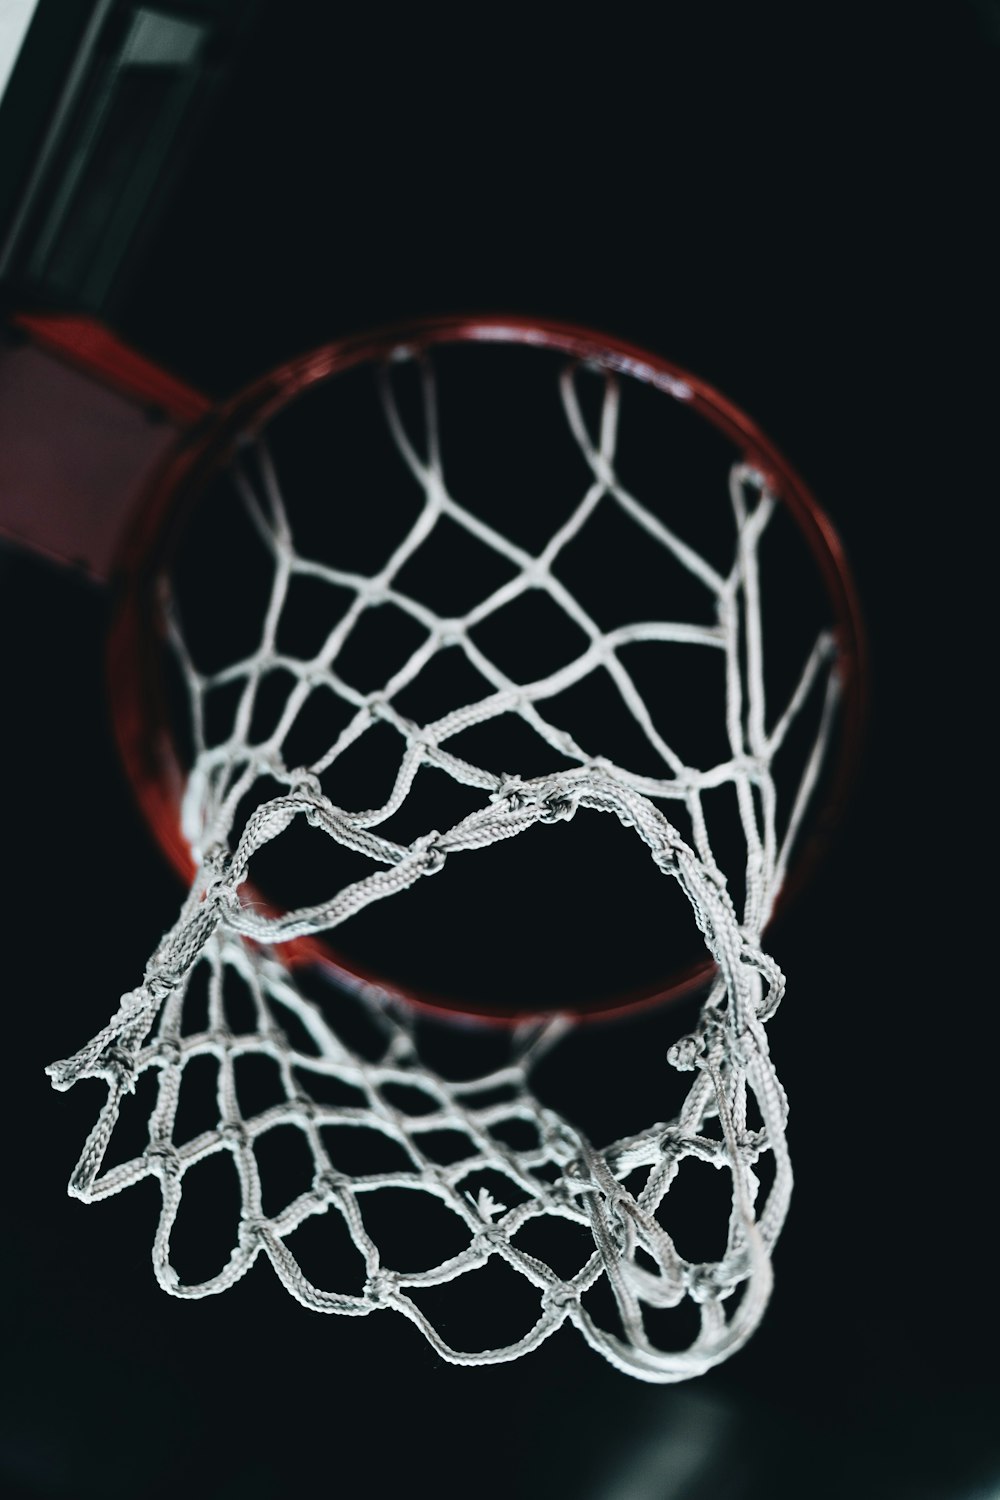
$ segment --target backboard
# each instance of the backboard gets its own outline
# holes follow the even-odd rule
[[[24,308],[32,304],[109,316],[126,295],[189,152],[226,69],[220,65],[236,45],[239,26],[249,23],[255,6],[214,3],[173,8],[102,0],[41,1],[7,8],[7,64],[0,116],[4,150],[0,205],[3,232],[0,273],[7,299]]]

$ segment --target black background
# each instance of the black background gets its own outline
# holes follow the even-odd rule
[[[282,358],[343,332],[413,314],[484,308],[571,317],[645,344],[709,379],[751,413],[807,477],[836,522],[854,566],[872,640],[873,710],[863,775],[839,844],[775,946],[791,988],[771,1036],[789,1097],[797,1192],[777,1254],[774,1303],[754,1341],[728,1364],[686,1387],[648,1388],[613,1372],[566,1329],[524,1362],[480,1371],[447,1367],[401,1319],[321,1319],[291,1303],[263,1262],[226,1297],[179,1304],[157,1291],[148,1260],[157,1196],[150,1184],[89,1211],[62,1193],[100,1095],[96,1085],[53,1096],[42,1069],[91,1035],[137,976],[179,899],[120,778],[107,721],[101,650],[109,603],[92,587],[22,557],[4,561],[6,977],[3,1488],[11,1496],[271,1496],[333,1490],[743,1500],[790,1495],[979,1500],[1000,1486],[995,1363],[995,1049],[985,1029],[996,994],[979,858],[993,769],[979,732],[994,681],[983,638],[990,590],[989,348],[998,20],[994,7],[951,4],[765,8],[627,9],[545,16],[520,10],[318,16],[314,5],[266,5],[120,307],[119,328],[140,347],[213,395],[227,393]],[[618,1041],[609,1092],[630,1087]]]

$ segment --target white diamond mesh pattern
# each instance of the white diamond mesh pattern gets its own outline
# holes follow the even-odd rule
[[[516,1358],[569,1322],[614,1365],[645,1380],[673,1381],[699,1374],[742,1346],[759,1322],[771,1292],[771,1253],[786,1214],[791,1186],[784,1094],[769,1056],[765,1026],[784,992],[781,973],[759,944],[831,733],[838,683],[832,635],[823,632],[806,652],[797,689],[774,715],[765,702],[758,553],[777,502],[758,473],[737,462],[731,470],[732,557],[720,573],[623,485],[615,469],[620,409],[630,383],[606,367],[599,421],[589,432],[578,397],[579,365],[566,364],[560,379],[561,412],[591,476],[585,492],[540,553],[528,554],[450,494],[439,446],[434,362],[420,358],[426,460],[403,425],[388,364],[380,384],[387,433],[424,496],[417,521],[374,576],[343,571],[298,555],[283,501],[281,483],[263,438],[249,439],[234,467],[235,482],[272,559],[273,581],[256,651],[210,677],[196,670],[175,613],[172,638],[189,688],[198,754],[185,797],[184,829],[200,863],[194,888],[136,988],[86,1047],[49,1070],[58,1089],[98,1076],[109,1095],[72,1177],[70,1193],[93,1202],[150,1175],[159,1179],[163,1204],[152,1258],[160,1285],[177,1296],[201,1297],[230,1287],[265,1252],[288,1290],[309,1309],[358,1315],[392,1307],[413,1321],[446,1360],[473,1365]],[[381,1036],[377,1057],[362,1056],[339,1034],[336,993],[321,1011],[277,958],[282,942],[328,930],[370,903],[401,892],[452,859],[582,811],[610,813],[642,840],[659,870],[681,887],[718,970],[695,1031],[670,1049],[669,1066],[692,1075],[689,1093],[675,1118],[598,1149],[572,1124],[534,1097],[531,1071],[571,1024],[564,1016],[518,1029],[503,1068],[469,1082],[445,1078],[422,1059],[408,1012],[375,990],[361,993]],[[562,551],[600,506],[617,506],[652,544],[666,549],[712,597],[715,625],[649,619],[603,631],[552,570]],[[618,653],[624,643],[662,640],[724,655],[729,757],[711,768],[690,766],[661,734]],[[299,819],[370,860],[373,870],[321,903],[276,915],[240,903],[252,855]],[[398,574],[444,516],[513,565],[515,575],[460,618],[443,618],[398,587]],[[544,590],[588,638],[584,652],[560,669],[527,684],[515,682],[482,653],[469,632],[528,588]],[[421,1302],[421,1292],[473,1275],[495,1257],[517,1274],[536,1298],[531,1325],[497,1347],[463,1349],[446,1342]],[[171,1263],[171,1237],[188,1174],[200,1161],[229,1156],[240,1189],[240,1228],[226,1265],[207,1280],[185,1285]],[[650,778],[592,754],[546,716],[547,703],[570,684],[605,672],[662,763],[663,775]],[[387,1263],[366,1224],[366,1205],[387,1187],[433,1195],[453,1217],[464,1246],[428,1270]],[[684,1260],[658,1214],[688,1157],[725,1170],[731,1186],[725,1251],[714,1263]],[[359,692],[338,674],[338,654],[364,612],[390,601],[427,630],[425,641],[375,695]],[[401,754],[395,784],[384,806],[358,812],[334,805],[321,787],[321,775],[377,720],[397,730]],[[516,714],[569,766],[542,777],[499,776],[448,749],[457,733]],[[379,830],[403,804],[421,766],[432,766],[481,794],[480,806],[453,826],[401,845]],[[428,724],[406,720],[393,702],[437,651],[457,644],[492,690]],[[278,630],[290,583],[298,575],[330,583],[351,600],[313,659],[301,661],[278,649]],[[358,1289],[320,1288],[299,1267],[294,1232],[315,1215],[339,1215],[364,1268]],[[312,1160],[313,1184],[275,1215],[265,1215],[256,1145],[270,1130],[289,1126],[301,1134]],[[745,909],[738,915],[710,847],[701,795],[728,783],[736,792],[747,852]],[[283,743],[310,693],[333,692],[353,715],[319,760],[307,767],[285,765]],[[808,696],[826,693],[819,728],[781,827],[771,763]],[[217,1062],[217,1122],[188,1141],[175,1140],[174,1123],[186,1068],[206,1055]],[[403,1164],[391,1171],[352,1173],[336,1166],[327,1145],[332,1126],[377,1131],[401,1150]],[[518,1243],[526,1225],[554,1217],[585,1228],[589,1248],[575,1274],[562,1274]],[[103,1166],[122,1106],[150,1069],[157,1083],[145,1150],[116,1166]],[[256,1112],[241,1110],[234,1072],[245,1057],[269,1058],[279,1071],[284,1098]],[[688,1300],[698,1307],[701,1328],[686,1349],[657,1347],[647,1315]],[[278,668],[295,678],[284,710],[266,741],[249,743],[260,682]],[[242,689],[232,732],[222,744],[205,742],[204,695],[227,680]],[[226,997],[235,983],[253,1003],[254,1025],[231,1028]],[[444,1166],[424,1147],[442,1129],[461,1138],[460,1158]],[[593,1315],[587,1294],[603,1279],[614,1300],[613,1326]],[[237,811],[265,776],[279,785],[236,831]],[[682,802],[693,834],[687,842],[656,803]],[[510,1207],[481,1184],[486,1172],[517,1185]],[[207,1023],[190,1015],[194,980],[208,985]],[[391,1085],[419,1090],[419,1113],[394,1103]],[[505,1145],[503,1125],[527,1127],[530,1146]],[[330,1079],[350,1089],[351,1104],[325,1102]],[[772,1185],[758,1204],[758,1169],[769,1157]]]

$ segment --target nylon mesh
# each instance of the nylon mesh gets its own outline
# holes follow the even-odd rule
[[[390,1307],[410,1318],[446,1360],[474,1365],[516,1358],[569,1323],[621,1370],[650,1381],[682,1380],[712,1367],[742,1345],[758,1324],[772,1290],[771,1254],[786,1214],[792,1180],[785,1136],[786,1100],[768,1052],[765,1025],[783,996],[783,977],[760,943],[831,733],[838,683],[832,635],[824,631],[806,648],[796,688],[774,713],[765,700],[759,556],[777,502],[760,475],[741,462],[730,468],[731,562],[720,572],[623,484],[616,467],[619,418],[629,381],[605,368],[599,420],[589,431],[578,396],[579,366],[567,364],[558,381],[562,416],[590,474],[586,488],[542,550],[529,554],[450,493],[439,445],[434,361],[420,357],[424,429],[419,446],[403,423],[389,364],[379,386],[387,436],[423,494],[417,521],[375,574],[354,573],[299,555],[265,437],[250,440],[233,466],[233,480],[271,559],[270,595],[255,651],[212,675],[196,669],[177,610],[171,614],[172,641],[190,696],[196,756],[184,803],[184,828],[200,867],[188,900],[135,988],[87,1046],[49,1069],[57,1089],[97,1076],[109,1094],[71,1180],[70,1193],[92,1202],[152,1175],[163,1199],[153,1256],[158,1282],[175,1296],[200,1297],[229,1288],[264,1253],[289,1291],[308,1308],[359,1316]],[[681,888],[717,970],[694,1031],[671,1046],[665,1065],[691,1077],[680,1111],[637,1135],[599,1146],[535,1095],[532,1073],[572,1024],[564,1015],[515,1030],[504,1066],[471,1080],[446,1077],[423,1057],[411,1014],[372,985],[354,997],[370,1014],[379,1045],[365,1056],[339,1030],[336,996],[320,1008],[279,960],[284,942],[332,929],[369,904],[399,894],[455,859],[581,812],[609,814],[639,837],[658,870]],[[604,631],[553,571],[561,553],[600,508],[617,507],[649,545],[665,549],[712,599],[714,625],[649,619]],[[656,725],[620,654],[625,644],[654,640],[723,656],[729,758],[709,767],[689,765]],[[323,902],[275,915],[240,900],[252,857],[300,820],[369,861],[371,870]],[[474,642],[473,627],[529,589],[541,590],[585,633],[586,649],[556,670],[524,684],[505,674]],[[460,617],[443,618],[399,586],[399,573],[445,517],[504,559],[514,575]],[[231,1255],[216,1275],[186,1283],[172,1264],[172,1234],[190,1171],[213,1156],[232,1163],[241,1209]],[[490,1348],[466,1348],[436,1327],[428,1291],[474,1276],[489,1264],[506,1266],[532,1294],[529,1323]],[[548,715],[552,699],[591,673],[605,673],[663,767],[654,777],[593,754]],[[725,1251],[714,1261],[684,1259],[664,1224],[667,1196],[687,1158],[717,1167],[729,1180]],[[428,1269],[385,1256],[369,1227],[371,1204],[389,1189],[432,1196],[445,1209],[460,1244]],[[377,693],[361,693],[338,670],[338,657],[360,619],[389,602],[424,628],[425,640]],[[320,779],[375,722],[392,726],[399,738],[398,776],[385,805],[358,812],[332,803]],[[449,748],[460,732],[516,715],[553,751],[554,770],[545,776],[499,775]],[[395,701],[437,651],[458,646],[491,690],[427,724],[406,719]],[[479,805],[454,825],[400,844],[383,831],[427,766],[475,790]],[[278,648],[281,615],[296,577],[327,583],[342,607],[317,654],[304,661]],[[746,844],[745,903],[737,913],[711,849],[701,798],[723,784],[734,788]],[[318,1286],[295,1255],[296,1231],[321,1215],[336,1215],[357,1255],[357,1285]],[[296,1131],[311,1161],[311,1185],[275,1213],[265,1213],[258,1149],[269,1131]],[[284,744],[306,701],[321,691],[349,706],[350,718],[321,757],[306,767],[285,764]],[[787,813],[780,820],[771,763],[811,694],[820,692],[825,706]],[[186,1069],[205,1056],[217,1064],[216,1123],[185,1141],[174,1130]],[[104,1164],[124,1103],[147,1072],[156,1080],[145,1149],[112,1167]],[[376,1132],[397,1150],[392,1170],[346,1171],[330,1147],[331,1131]],[[558,1271],[527,1244],[530,1226],[557,1219],[584,1235],[578,1268]],[[257,1110],[242,1108],[236,1077],[246,1058],[266,1058],[281,1076],[280,1098]],[[295,679],[284,710],[266,740],[250,742],[260,684],[277,669]],[[225,682],[241,692],[231,735],[212,744],[205,735],[205,696]],[[664,1308],[696,1307],[699,1331],[681,1349],[655,1341]],[[430,1145],[445,1130],[458,1144],[453,1162],[438,1161]],[[595,1314],[592,1293],[602,1282],[611,1295],[612,1317]],[[255,1020],[231,1025],[234,986]],[[272,789],[245,819],[239,811],[264,783]],[[663,809],[673,803],[686,812],[687,838]],[[398,1090],[409,1089],[420,1108],[401,1107]],[[496,1181],[512,1184],[509,1204],[497,1196]],[[206,1015],[191,999],[207,990]],[[765,1159],[771,1186],[758,1191]],[[351,1102],[330,1102],[332,1084]]]

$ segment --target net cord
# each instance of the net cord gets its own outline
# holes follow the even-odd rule
[[[588,431],[578,397],[579,366],[567,364],[558,383],[562,414],[592,478],[569,516],[536,556],[501,534],[449,492],[440,450],[434,365],[421,357],[425,455],[403,424],[388,365],[379,385],[387,432],[424,497],[415,522],[376,575],[334,568],[297,554],[274,464],[263,438],[251,438],[234,466],[234,482],[273,562],[273,581],[256,651],[212,676],[198,672],[175,606],[168,612],[170,638],[188,685],[197,755],[184,799],[183,826],[200,866],[192,890],[137,986],[85,1048],[48,1069],[59,1090],[89,1076],[103,1079],[109,1094],[70,1181],[70,1193],[90,1203],[156,1176],[163,1198],[152,1258],[158,1282],[175,1296],[202,1297],[232,1287],[264,1252],[290,1294],[313,1310],[359,1316],[391,1307],[411,1320],[446,1361],[473,1365],[516,1359],[569,1322],[614,1366],[641,1379],[665,1383],[701,1374],[741,1347],[759,1324],[772,1289],[771,1255],[786,1215],[793,1179],[785,1135],[788,1104],[769,1055],[765,1026],[784,994],[783,975],[760,943],[831,736],[839,690],[833,636],[825,631],[812,643],[791,698],[771,717],[765,694],[758,554],[777,503],[759,472],[739,462],[729,472],[735,540],[731,567],[721,574],[623,485],[615,467],[622,382],[606,369],[597,432]],[[444,866],[532,828],[595,812],[610,814],[641,839],[658,869],[683,890],[718,972],[693,1032],[670,1047],[668,1064],[693,1078],[677,1117],[600,1149],[532,1092],[532,1071],[571,1024],[565,1016],[517,1029],[507,1066],[472,1081],[447,1080],[421,1059],[412,1015],[374,988],[359,997],[379,1029],[383,1048],[376,1059],[360,1056],[338,1035],[335,999],[321,1011],[278,960],[283,943],[332,929],[372,902],[395,896]],[[648,619],[604,631],[552,570],[598,507],[614,505],[704,587],[714,601],[715,625]],[[618,653],[639,640],[725,653],[727,760],[705,769],[687,764],[663,735]],[[254,855],[300,818],[376,867],[321,903],[276,914],[244,905],[240,895]],[[421,1293],[473,1273],[496,1257],[538,1294],[532,1325],[502,1346],[464,1351],[447,1344],[421,1302]],[[515,574],[460,618],[443,618],[399,587],[399,574],[444,516],[506,560]],[[236,1242],[223,1269],[197,1285],[183,1282],[171,1263],[171,1239],[188,1172],[218,1153],[229,1153],[239,1184],[241,1210]],[[530,589],[541,589],[583,631],[587,644],[575,659],[527,684],[513,681],[472,640],[473,627]],[[545,715],[546,702],[595,671],[605,672],[663,765],[662,776],[639,774],[591,753]],[[367,1196],[394,1187],[432,1194],[449,1210],[467,1238],[464,1248],[429,1269],[408,1272],[386,1264],[364,1221]],[[687,1158],[729,1172],[731,1196],[725,1252],[713,1263],[684,1260],[664,1223],[667,1194]],[[389,603],[426,629],[425,641],[376,693],[362,693],[337,672],[338,655],[364,612]],[[375,723],[391,724],[401,739],[399,770],[385,804],[358,811],[334,805],[322,790],[324,773]],[[542,777],[497,774],[448,748],[461,731],[515,713],[569,766]],[[424,725],[405,719],[393,702],[438,651],[456,644],[489,686],[485,696]],[[483,803],[453,826],[402,844],[379,830],[401,807],[424,766],[482,792]],[[278,632],[290,585],[297,576],[325,581],[353,597],[312,660],[300,661],[279,649]],[[363,1267],[357,1291],[323,1290],[304,1274],[288,1241],[316,1214],[338,1215]],[[300,1131],[315,1165],[313,1185],[275,1215],[265,1216],[254,1142],[279,1125]],[[738,917],[711,848],[701,796],[726,783],[734,787],[747,848],[745,909]],[[306,768],[285,765],[282,744],[312,692],[334,692],[354,713],[322,757]],[[323,1129],[350,1126],[377,1130],[401,1148],[409,1165],[396,1172],[352,1175],[335,1166]],[[771,762],[817,685],[825,696],[820,725],[782,827]],[[218,1063],[218,1125],[185,1142],[172,1131],[186,1066],[207,1054]],[[560,1274],[517,1242],[527,1224],[552,1217],[586,1228],[590,1249],[573,1275]],[[147,1148],[129,1161],[103,1167],[121,1110],[147,1069],[158,1073]],[[267,1056],[279,1068],[285,1100],[253,1115],[240,1111],[236,1064],[246,1056]],[[700,1331],[685,1350],[657,1347],[648,1318],[687,1299],[700,1311]],[[295,678],[283,712],[266,740],[250,742],[260,683],[278,668]],[[216,745],[205,739],[205,695],[224,683],[242,684],[231,735]],[[253,1002],[256,1026],[234,1034],[227,1023],[225,987],[237,982]],[[425,1149],[430,1131],[459,1132],[468,1153],[445,1167]],[[339,1079],[362,1102],[333,1106],[308,1094],[307,1079]],[[195,978],[208,976],[208,1026],[189,1030],[185,1011]],[[594,1316],[587,1295],[603,1280],[615,1301],[617,1328]],[[427,1108],[407,1115],[385,1091],[401,1083],[420,1090]],[[261,800],[235,837],[237,812],[265,777],[282,790]],[[489,1171],[509,1181],[517,1201],[508,1207],[476,1180]],[[504,1145],[502,1127],[514,1120],[531,1128],[531,1148]],[[689,843],[657,803],[681,803],[692,829]],[[757,1167],[767,1156],[774,1175],[761,1207]]]

